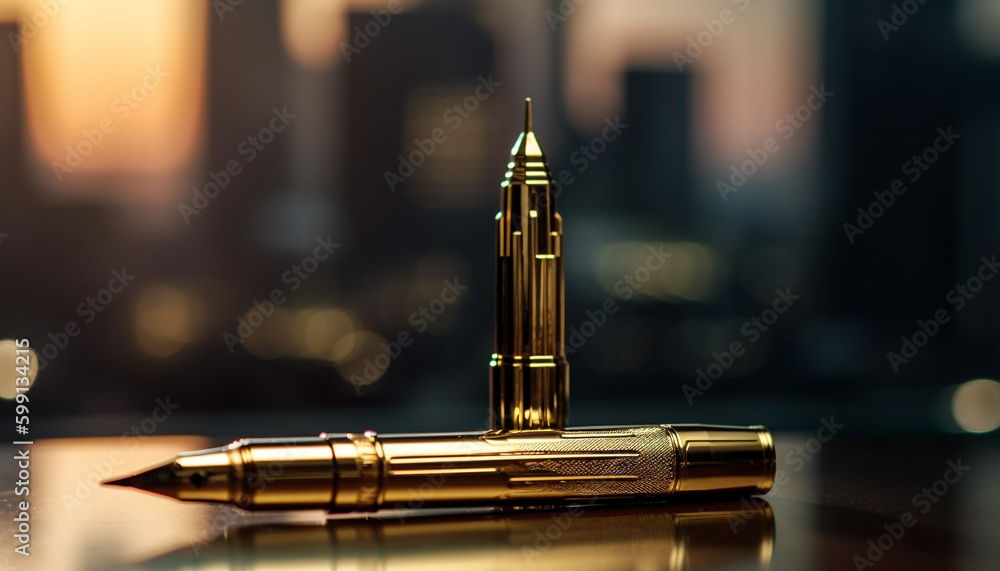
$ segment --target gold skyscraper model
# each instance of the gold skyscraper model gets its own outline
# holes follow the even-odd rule
[[[505,179],[501,184],[501,208],[497,215],[496,264],[495,346],[490,365],[491,427],[495,430],[563,429],[566,425],[569,386],[568,367],[565,355],[564,282],[562,251],[562,220],[556,208],[555,187],[543,152],[532,129],[531,99],[526,99],[524,130],[513,147]]]
[[[497,313],[495,353],[491,365],[491,404],[495,415],[492,430],[486,432],[382,435],[371,432],[321,435],[313,438],[244,439],[220,448],[180,454],[170,462],[108,484],[134,487],[181,500],[227,502],[248,509],[324,508],[334,512],[409,507],[416,493],[422,507],[532,505],[630,498],[656,499],[679,494],[742,494],[767,492],[774,482],[775,454],[770,433],[763,427],[664,425],[564,429],[569,376],[563,350],[563,294],[561,227],[545,159],[531,128],[530,99],[527,103],[525,129],[514,148],[502,194],[502,208],[497,217]]]

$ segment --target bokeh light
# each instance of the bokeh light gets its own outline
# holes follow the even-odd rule
[[[385,374],[394,358],[386,349],[386,340],[378,334],[368,331],[358,331],[346,337],[333,349],[333,353],[342,357],[336,364],[337,370],[343,378],[358,386],[366,386],[379,380]]]
[[[978,379],[965,382],[958,387],[953,396],[951,405],[954,418],[959,427],[968,432],[981,433],[989,432],[1000,428],[1000,383],[990,379]]]
[[[26,372],[29,380],[27,385],[20,385],[29,387],[33,384],[37,376],[37,359],[34,350],[29,347],[26,351],[22,348],[17,347],[16,341],[9,339],[0,340],[0,398],[7,399],[12,399],[18,394],[16,380],[22,376],[21,372]],[[27,358],[28,365],[26,370],[18,371],[18,367],[24,367],[25,359],[17,360],[18,355]],[[18,350],[23,351],[18,354]]]
[[[658,242],[624,241],[609,244],[600,250],[595,261],[595,273],[600,284],[607,292],[620,297],[626,289],[634,293],[636,300],[685,301],[706,301],[713,298],[728,278],[729,272],[728,265],[721,253],[713,248],[694,242]],[[654,251],[669,255],[664,262],[654,255]]]
[[[197,340],[202,330],[202,312],[197,298],[192,294],[170,286],[157,285],[147,289],[138,297],[133,312],[135,323],[136,341],[145,352],[155,357],[167,357],[180,351],[184,346]]]

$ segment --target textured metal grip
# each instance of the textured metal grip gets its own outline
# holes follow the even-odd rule
[[[674,488],[676,454],[670,434],[663,426],[641,426],[559,431],[553,430],[423,435],[387,435],[377,438],[385,469],[379,499],[381,506],[490,505],[501,503],[537,504],[598,497],[666,495]]]
[[[512,489],[528,492],[560,493],[573,496],[641,495],[669,493],[672,488],[675,471],[675,454],[672,441],[662,426],[650,426],[622,429],[566,431],[553,438],[526,438],[519,443],[517,436],[506,438],[523,451],[512,456],[507,471],[508,481]]]

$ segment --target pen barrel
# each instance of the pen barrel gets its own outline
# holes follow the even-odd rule
[[[452,433],[425,435],[336,434],[320,436],[329,444],[333,477],[329,510],[338,511],[514,504],[541,505],[627,497],[654,499],[693,493],[736,495],[767,492],[773,483],[775,464],[773,441],[765,428],[688,425],[654,425],[648,426],[503,433]]]

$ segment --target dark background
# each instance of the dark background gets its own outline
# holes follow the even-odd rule
[[[947,296],[1000,249],[996,220],[1000,187],[1000,13],[986,0],[895,3],[913,12],[893,31],[891,2],[813,1],[574,3],[403,1],[401,13],[389,15],[387,2],[319,2],[296,13],[290,3],[246,2],[228,11],[194,3],[179,9],[182,25],[161,13],[121,15],[114,4],[66,7],[18,49],[0,45],[0,339],[27,338],[48,362],[29,391],[36,435],[117,434],[168,398],[180,408],[157,432],[182,432],[198,418],[228,419],[225,432],[290,433],[294,431],[475,429],[484,427],[492,336],[494,217],[509,149],[520,131],[524,96],[535,100],[535,129],[554,173],[570,172],[559,198],[565,228],[566,324],[578,330],[610,298],[618,310],[571,354],[572,424],[714,422],[813,430],[830,415],[854,431],[989,431],[1000,425],[1000,398],[996,379],[1000,336],[1000,282],[987,282],[958,312]],[[118,92],[107,81],[137,87],[160,52],[180,65],[61,183],[50,165],[84,137],[75,126],[44,136],[46,125],[96,125]],[[716,186],[771,135],[781,146],[739,190],[722,198]],[[231,352],[223,336],[277,287],[287,300]],[[888,357],[942,307],[951,319],[896,373]],[[735,340],[747,351],[690,405],[683,390]],[[851,244],[845,230],[896,178],[908,189]],[[628,300],[613,285],[643,265],[651,244],[675,255]],[[89,323],[76,309],[123,267],[136,278]],[[187,224],[178,210],[234,159],[242,170]],[[754,343],[740,330],[787,288],[801,297]],[[385,178],[437,127],[448,137],[392,191]],[[341,244],[295,291],[281,276],[312,254],[318,237]],[[247,163],[241,145],[284,107],[296,117]],[[411,317],[455,279],[467,287],[424,332]],[[914,182],[903,165],[933,145],[939,128],[961,136]],[[833,93],[786,142],[776,125],[821,87]],[[736,17],[681,67],[676,58],[728,9]],[[407,331],[413,340],[385,370],[364,377],[388,343]],[[66,97],[60,67],[83,58],[94,74]],[[39,8],[0,13],[0,30],[9,40]],[[115,48],[99,52],[79,30],[90,21],[123,31],[93,40]],[[615,117],[629,126],[614,141],[593,143]],[[192,138],[174,136],[166,128],[188,121],[197,128]],[[161,40],[127,33],[135,26],[153,30],[163,20]],[[488,78],[500,83],[483,98],[466,99]],[[157,147],[180,157],[165,167],[155,161]],[[81,328],[56,351],[69,320]],[[149,147],[148,162],[127,154]],[[14,377],[0,376],[9,399]],[[583,160],[580,146],[603,151]]]

